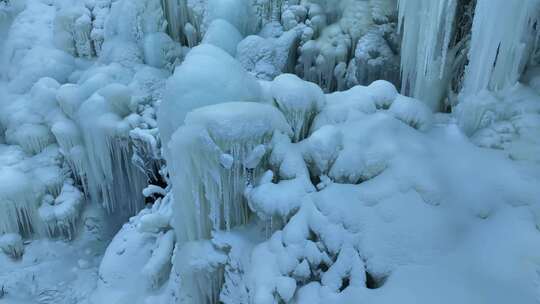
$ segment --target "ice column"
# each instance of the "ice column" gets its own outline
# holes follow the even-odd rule
[[[35,232],[42,232],[42,226],[37,211],[39,202],[36,198],[32,183],[29,180],[29,176],[18,170],[4,167],[0,173],[0,234],[9,233],[18,233],[24,236],[28,236]]]
[[[457,0],[434,0],[430,1],[416,0],[399,0],[399,29],[402,33],[401,65],[402,75],[402,92],[428,103],[432,110],[438,110],[445,95],[449,73],[447,66],[452,59],[449,52],[457,4]]]
[[[249,102],[236,102],[219,104],[200,108],[188,114],[186,118],[186,125],[179,128],[173,135],[169,143],[170,157],[169,167],[175,200],[174,207],[174,221],[179,241],[188,241],[209,238],[212,230],[223,230],[247,223],[250,213],[248,206],[243,195],[246,183],[251,179],[265,171],[266,156],[256,165],[248,159],[256,147],[269,143],[275,130],[290,135],[290,129],[283,115],[275,108],[269,105]]]
[[[471,46],[469,53],[469,63],[466,69],[465,74],[463,93],[467,95],[474,94],[484,89],[497,90],[502,89],[517,82],[523,71],[530,55],[535,41],[535,32],[537,32],[537,22],[540,16],[538,0],[509,1],[505,0],[478,0],[476,7],[472,30]]]

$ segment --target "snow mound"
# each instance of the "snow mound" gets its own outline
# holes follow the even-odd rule
[[[74,239],[77,222],[83,206],[83,194],[76,188],[72,185],[65,183],[59,196],[52,200],[52,197],[46,198],[39,209],[39,215],[42,221],[45,223],[47,231],[50,237],[54,237],[60,235],[68,239]]]
[[[0,236],[0,249],[6,254],[10,256],[15,259],[21,258],[24,252],[24,247],[23,243],[22,238],[19,234],[12,233],[8,233]]]
[[[395,117],[403,122],[416,129],[424,131],[428,130],[431,126],[433,118],[432,112],[430,108],[421,101],[403,96],[399,96],[392,104],[389,110]]]
[[[211,44],[222,49],[234,57],[236,55],[236,51],[238,43],[242,40],[242,36],[238,30],[234,26],[228,22],[222,19],[215,19],[209,26],[201,43]]]
[[[175,130],[183,124],[186,114],[195,108],[223,102],[238,101],[259,101],[261,97],[261,90],[259,85],[252,76],[245,72],[237,61],[227,53],[219,48],[209,44],[205,44],[192,49],[188,54],[182,64],[175,70],[174,74],[167,82],[164,99],[159,108],[158,119],[161,138],[165,148]]]
[[[294,133],[293,140],[299,141],[307,137],[309,131],[313,120],[324,104],[325,100],[322,90],[317,86],[311,83],[302,80],[296,76],[291,74],[282,74],[275,79],[271,85],[271,92],[275,106],[283,113]]]

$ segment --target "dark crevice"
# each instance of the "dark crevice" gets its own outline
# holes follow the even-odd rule
[[[321,270],[322,273],[323,271],[323,273],[327,271],[328,271],[329,267],[325,262],[321,262],[318,266],[317,268]]]
[[[342,284],[340,288],[339,287],[339,292],[341,292],[347,288],[350,284],[350,280],[349,277],[344,277],[342,280]]]
[[[366,287],[369,289],[377,289],[383,286],[385,283],[387,279],[387,276],[378,276],[380,277],[375,276],[369,272],[367,270],[366,273]]]
[[[154,174],[151,174],[148,183],[149,185],[153,185],[166,189],[167,186],[167,182],[165,178],[158,172],[154,172]],[[145,204],[152,204],[157,200],[160,198],[163,198],[163,194],[155,193],[154,195],[147,197],[145,197]]]
[[[321,183],[321,181],[320,176],[316,175],[310,174],[310,179],[312,184],[316,187]]]

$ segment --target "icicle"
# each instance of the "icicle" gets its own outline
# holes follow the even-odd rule
[[[24,236],[28,236],[35,232],[42,232],[41,225],[37,212],[38,204],[38,200],[35,196],[33,187],[31,183],[32,178],[22,172],[5,166],[0,173],[0,234],[7,233],[18,233]]]
[[[183,21],[181,17],[182,12],[181,5],[185,1],[177,0],[162,0],[162,6],[164,13],[165,18],[167,21],[167,30],[169,35],[173,40],[177,41],[181,41],[181,31],[184,26]]]
[[[14,259],[18,259],[21,258],[24,252],[24,247],[23,243],[22,238],[19,234],[13,233],[9,233],[0,235],[0,249],[6,254],[10,256]]]
[[[276,109],[268,105],[255,103],[237,102],[204,107],[191,112],[186,118],[186,126],[180,127],[173,136],[169,145],[170,153],[174,156],[168,164],[176,200],[174,205],[177,234],[181,242],[209,238],[212,230],[229,229],[248,222],[250,212],[243,194],[246,183],[248,169],[253,170],[255,177],[263,173],[267,162],[261,154],[265,151],[259,145],[268,143],[271,139],[274,130],[289,133],[289,128],[282,114]],[[223,154],[229,154],[233,162],[231,166],[222,166]]]
[[[72,185],[66,183],[63,187],[60,195],[53,201],[51,196],[48,200],[47,197],[39,209],[39,214],[46,226],[47,233],[49,237],[63,236],[65,238],[71,240],[74,236],[76,229],[76,224],[80,214],[83,202],[83,196],[81,192]]]
[[[86,8],[82,6],[75,6],[60,10],[56,16],[54,22],[54,39],[56,46],[76,56],[86,57],[90,57],[94,55],[94,49],[91,37],[92,25],[91,12]]]
[[[178,248],[174,256],[174,266],[173,271],[180,276],[180,285],[178,297],[181,303],[214,304],[220,303],[220,291],[224,282],[224,265],[227,260],[227,256],[216,248],[210,241],[199,241],[189,242]]]
[[[184,27],[184,31],[188,45],[190,48],[194,47],[197,43],[198,41],[197,32],[196,30],[191,23],[186,23]]]
[[[271,85],[271,93],[275,104],[285,116],[294,133],[293,141],[297,142],[307,137],[313,120],[325,102],[325,98],[321,89],[312,83],[302,80],[296,76],[291,74],[282,74],[275,79]]]
[[[521,0],[518,5],[515,1],[501,0],[478,0],[476,7],[472,30],[471,46],[469,53],[469,63],[465,72],[463,94],[468,95],[477,93],[484,89],[499,90],[516,83],[521,75],[534,45],[535,33],[540,14],[538,0]]]
[[[172,39],[183,44],[192,47],[198,44],[203,37],[204,31],[202,21],[205,16],[206,18],[206,6],[204,6],[199,3],[191,3],[191,1],[183,0],[161,0],[162,6],[167,24],[167,32]]]
[[[402,85],[402,92],[428,103],[432,110],[438,110],[441,106],[442,99],[445,95],[449,69],[445,68],[452,59],[447,56],[453,31],[453,27],[457,4],[457,0],[434,0],[430,1],[414,0],[399,0],[399,30],[403,33],[401,53]]]
[[[9,129],[6,133],[6,140],[9,142],[20,145],[24,151],[30,154],[38,154],[50,144],[54,143],[53,137],[49,129],[46,125],[40,124],[25,123],[20,125],[15,129]]]
[[[75,47],[79,56],[84,57],[92,57],[94,53],[94,49],[92,43],[92,41],[90,37],[92,28],[92,23],[91,19],[89,15],[85,14],[80,17],[75,21],[73,33],[73,38],[75,42]]]
[[[105,24],[110,12],[111,4],[111,0],[98,0],[95,4],[92,10],[92,29],[90,35],[95,51],[96,55],[100,56],[104,38]]]
[[[133,215],[144,206],[144,199],[142,195],[142,190],[146,185],[146,176],[132,163],[133,147],[129,140],[129,131],[138,120],[138,116],[133,114],[123,117],[130,111],[127,109],[130,98],[130,91],[119,85],[111,85],[102,89],[82,104],[77,113],[77,120],[79,124],[86,153],[87,161],[79,157],[78,164],[83,166],[83,172],[80,176],[86,176],[88,189],[92,200],[97,201],[101,200],[108,211],[113,212],[119,211],[125,215]]]

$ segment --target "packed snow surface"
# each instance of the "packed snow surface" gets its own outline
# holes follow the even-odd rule
[[[536,304],[540,297],[540,0],[0,0],[0,304],[242,304],[445,303]]]

